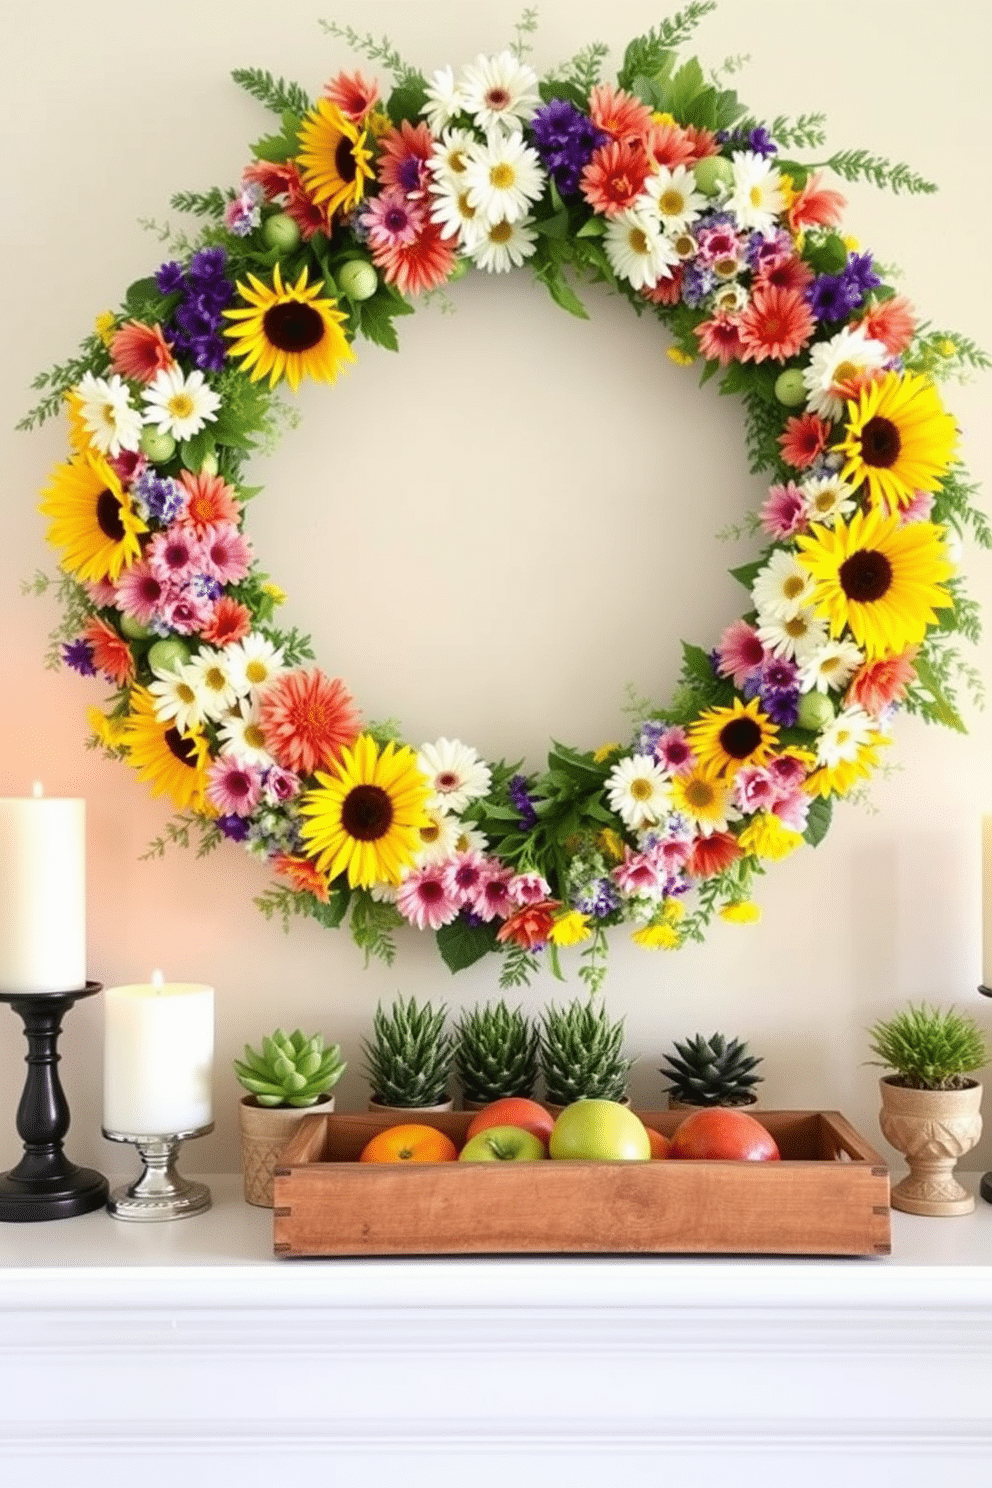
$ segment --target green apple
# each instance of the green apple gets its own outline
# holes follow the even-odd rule
[[[799,700],[797,716],[797,724],[801,728],[817,732],[827,727],[833,722],[835,715],[834,704],[824,692],[812,691],[802,695]]]
[[[147,639],[152,632],[148,628],[135,618],[127,614],[120,614],[119,627],[123,635],[129,639],[140,640]]]
[[[290,252],[298,246],[301,240],[300,228],[291,216],[284,213],[276,213],[265,220],[262,230],[263,239],[268,246],[281,252]]]
[[[535,1134],[522,1128],[506,1125],[486,1128],[468,1140],[459,1154],[459,1161],[528,1161],[546,1158],[547,1154],[543,1143]]]
[[[787,407],[796,407],[807,399],[807,391],[801,370],[795,369],[787,369],[780,374],[776,380],[774,388],[775,395],[778,401]]]
[[[176,446],[174,438],[167,432],[159,429],[152,425],[146,425],[140,437],[140,448],[143,454],[154,463],[164,463],[171,459],[175,452]]]
[[[734,182],[734,169],[730,160],[721,156],[705,156],[694,165],[693,171],[698,189],[705,195],[711,197],[717,195],[723,187],[729,188]]]
[[[337,282],[340,290],[352,300],[358,302],[365,301],[374,295],[378,287],[378,276],[372,264],[364,259],[355,259],[347,261],[337,273]]]
[[[154,642],[147,653],[147,660],[153,671],[158,672],[174,670],[189,660],[190,650],[186,643],[176,637],[168,637]]]
[[[213,476],[217,474],[219,469],[219,463],[217,455],[214,451],[209,451],[204,456],[200,465],[200,473],[209,476]]]
[[[550,1137],[549,1154],[552,1159],[581,1159],[638,1161],[651,1159],[651,1145],[647,1130],[635,1112],[619,1102],[602,1099],[585,1099],[573,1103],[560,1113]]]

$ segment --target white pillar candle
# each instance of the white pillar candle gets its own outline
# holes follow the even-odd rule
[[[31,797],[0,799],[0,990],[23,994],[76,991],[86,985],[85,844],[85,802],[81,799],[45,797],[38,783]]]
[[[166,983],[157,971],[149,983],[112,987],[105,990],[104,1129],[127,1135],[161,1135],[199,1129],[212,1122],[212,1070],[214,1039],[214,988],[198,983]]]
[[[992,815],[986,815],[982,822],[983,842],[983,940],[982,981],[984,986],[992,988]]]

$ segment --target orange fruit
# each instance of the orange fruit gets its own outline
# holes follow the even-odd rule
[[[359,1157],[359,1162],[409,1162],[432,1163],[457,1160],[457,1149],[451,1139],[444,1133],[429,1125],[408,1123],[390,1127],[380,1132],[367,1143]]]
[[[670,1140],[653,1128],[646,1127],[651,1146],[650,1155],[652,1159],[660,1159],[667,1158],[669,1154]]]

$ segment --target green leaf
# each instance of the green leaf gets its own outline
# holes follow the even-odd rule
[[[397,126],[403,121],[418,122],[420,113],[427,101],[427,92],[424,80],[419,74],[409,74],[400,85],[395,88],[388,99],[387,111],[392,122]]]
[[[564,80],[551,80],[540,83],[538,90],[544,104],[556,99],[561,99],[569,101],[578,109],[584,112],[588,109],[588,98],[576,85]]]
[[[829,828],[832,816],[833,804],[833,797],[818,797],[813,800],[808,812],[806,829],[803,834],[804,840],[810,845],[815,847],[823,840]]]
[[[494,950],[497,945],[495,928],[490,924],[470,925],[459,919],[438,929],[436,933],[436,941],[443,960],[453,974],[470,966]]]
[[[393,321],[396,317],[413,313],[413,307],[399,297],[378,293],[372,298],[361,303],[359,307],[359,320],[361,332],[366,338],[390,350],[398,351],[399,343]]]
[[[922,654],[918,654],[914,662],[918,679],[931,695],[934,701],[934,710],[933,715],[940,723],[961,733],[969,732],[964,723],[946,696],[936,673],[930,663]]]
[[[848,251],[839,234],[831,233],[821,243],[810,246],[804,254],[806,260],[818,274],[839,274],[847,264]]]
[[[291,136],[284,132],[279,134],[264,136],[252,144],[251,149],[256,159],[275,164],[283,164],[295,156],[298,150],[298,142],[295,131]]]
[[[582,302],[565,279],[561,269],[556,265],[549,265],[546,271],[539,274],[556,304],[578,318],[589,319],[588,314]]]
[[[759,572],[765,567],[767,560],[766,555],[747,563],[729,570],[730,575],[738,581],[746,589],[750,591]]]
[[[688,677],[709,683],[713,682],[714,674],[709,655],[703,648],[683,641],[682,645],[684,669]]]
[[[591,784],[598,787],[609,773],[612,766],[606,763],[597,763],[589,753],[582,753],[554,740],[548,758],[549,766],[552,771],[559,770],[569,779],[583,785],[586,789]]]
[[[550,238],[563,239],[569,235],[569,218],[567,210],[562,209],[549,218],[534,221],[532,225],[538,233]]]

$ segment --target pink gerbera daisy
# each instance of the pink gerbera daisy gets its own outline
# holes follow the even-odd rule
[[[197,535],[193,529],[181,523],[174,523],[164,532],[155,534],[145,551],[151,572],[164,584],[174,581],[183,582],[199,569],[202,559],[201,545]]]
[[[773,802],[779,798],[780,791],[770,772],[763,767],[744,767],[735,774],[732,792],[732,800],[743,812],[750,813],[770,809]]]
[[[227,522],[205,528],[202,534],[202,566],[204,571],[224,585],[238,582],[246,576],[249,570],[252,554],[251,542],[234,523]]]
[[[625,845],[623,861],[612,870],[611,876],[620,889],[627,894],[659,892],[663,889],[663,874],[657,862],[650,856],[643,853],[635,853]]]
[[[199,634],[211,621],[215,608],[214,601],[184,585],[166,586],[160,609],[160,617],[168,628],[184,635]]]
[[[509,884],[509,896],[514,905],[521,906],[535,904],[550,897],[550,886],[545,878],[537,872],[526,872],[514,875]]]
[[[772,812],[783,824],[793,831],[802,833],[806,830],[811,797],[799,787],[779,794],[771,807]]]
[[[296,774],[277,765],[268,767],[264,777],[263,797],[268,805],[281,805],[299,794],[301,787],[300,779]]]
[[[160,371],[169,369],[175,364],[171,349],[158,324],[150,326],[131,319],[114,333],[110,346],[111,360],[114,371],[123,377],[147,384],[151,383]]]
[[[339,679],[328,679],[318,668],[311,671],[295,670],[279,676],[266,689],[260,703],[260,721],[267,747],[279,764],[297,773],[310,774],[318,767],[331,767],[342,748],[353,744],[360,731],[360,717],[350,694]]]
[[[401,189],[390,187],[367,203],[363,211],[361,221],[373,249],[378,248],[388,249],[408,246],[414,242],[423,230],[426,221],[424,208],[418,203],[407,199]]]
[[[781,790],[788,792],[798,787],[807,776],[807,764],[799,755],[786,752],[771,759],[767,767]]]
[[[845,706],[858,705],[875,718],[888,707],[904,698],[909,685],[916,678],[916,670],[913,664],[917,648],[911,648],[897,655],[879,660],[866,663],[855,676],[851,682],[845,698]]]
[[[916,317],[908,300],[900,296],[871,305],[867,312],[859,321],[852,323],[852,328],[861,329],[868,338],[881,342],[893,357],[900,355],[910,345],[916,329]]]
[[[163,583],[152,571],[147,561],[141,560],[122,572],[110,602],[124,613],[145,626],[149,625],[159,612],[164,592]]]
[[[694,333],[699,341],[701,353],[707,361],[717,360],[722,369],[733,361],[741,359],[743,350],[738,316],[722,311],[695,327]]]
[[[592,88],[589,99],[589,113],[595,125],[616,141],[644,140],[653,126],[652,111],[641,100],[621,89],[615,88],[606,82]]]
[[[786,484],[778,484],[770,488],[768,496],[759,511],[760,520],[766,532],[775,539],[785,539],[807,529],[808,523],[805,498],[800,488],[791,481]]]
[[[815,276],[811,268],[802,258],[795,254],[791,254],[772,261],[761,272],[757,282],[762,285],[785,290],[803,291],[814,280]]]
[[[490,861],[470,901],[472,910],[484,921],[489,922],[497,917],[504,918],[510,914],[513,908],[509,895],[510,870],[501,868]]]
[[[449,890],[444,867],[440,864],[434,864],[412,872],[403,880],[397,892],[396,906],[405,919],[421,930],[427,929],[436,930],[454,920],[459,912],[459,904]]]
[[[825,448],[832,431],[830,424],[814,414],[805,413],[798,417],[788,419],[785,432],[778,439],[784,462],[796,469],[805,469],[812,465]]]
[[[202,633],[203,639],[211,644],[222,647],[244,639],[251,631],[252,619],[251,610],[228,595],[222,595],[218,601],[212,618]]]
[[[135,661],[128,642],[113,629],[97,617],[92,617],[83,629],[83,636],[91,646],[94,664],[101,673],[117,686],[127,685],[135,679]]]
[[[441,224],[429,222],[411,244],[372,249],[373,262],[382,270],[387,283],[395,284],[402,295],[414,295],[434,289],[447,280],[455,266],[454,244],[443,237]]]
[[[798,232],[801,228],[811,226],[836,226],[840,224],[846,200],[840,193],[820,186],[820,172],[814,172],[808,178],[788,209],[788,223],[793,232]]]
[[[815,320],[806,301],[799,291],[762,285],[755,289],[749,303],[740,316],[740,332],[743,348],[742,360],[760,362],[767,359],[783,362],[797,355],[813,336]]]
[[[687,862],[692,851],[692,844],[689,840],[671,837],[653,844],[650,850],[652,856],[667,875],[671,876],[680,872]]]
[[[298,225],[303,240],[309,242],[318,232],[330,237],[332,232],[331,218],[325,208],[314,201],[298,177],[296,182],[290,186],[284,212]]]
[[[232,488],[219,476],[182,470],[179,478],[186,491],[185,505],[182,513],[183,521],[191,526],[199,533],[217,524],[237,522],[241,509],[241,503],[236,500]]]
[[[324,90],[325,95],[334,103],[349,122],[357,124],[362,122],[371,111],[379,97],[378,84],[374,81],[367,81],[361,73],[356,71],[350,74],[343,72],[326,84]]]
[[[471,851],[459,854],[446,863],[445,868],[450,892],[457,900],[460,906],[470,903],[483,880],[487,871],[485,859],[479,852]]]
[[[722,676],[731,678],[738,689],[757,675],[765,658],[764,647],[754,628],[742,619],[734,622],[725,630],[717,647],[717,671]]]
[[[117,600],[117,590],[114,584],[106,578],[88,583],[84,586],[87,594],[97,608],[118,607]],[[133,572],[137,565],[133,565],[131,569],[122,571],[121,579],[127,573]]]
[[[262,780],[261,772],[256,766],[247,764],[227,754],[221,754],[210,767],[206,797],[222,815],[249,816],[258,804],[261,796]]]
[[[594,210],[602,215],[613,216],[627,210],[641,193],[651,169],[651,164],[642,147],[636,142],[613,140],[595,151],[583,171],[581,182],[582,193]]]
[[[691,747],[685,729],[680,726],[674,726],[665,730],[657,739],[654,749],[656,759],[673,775],[687,774],[696,764],[696,757]]]
[[[394,187],[411,196],[417,196],[425,191],[431,180],[428,164],[433,152],[435,143],[427,125],[423,123],[415,126],[404,120],[398,129],[392,129],[379,140],[378,180],[383,187]]]

